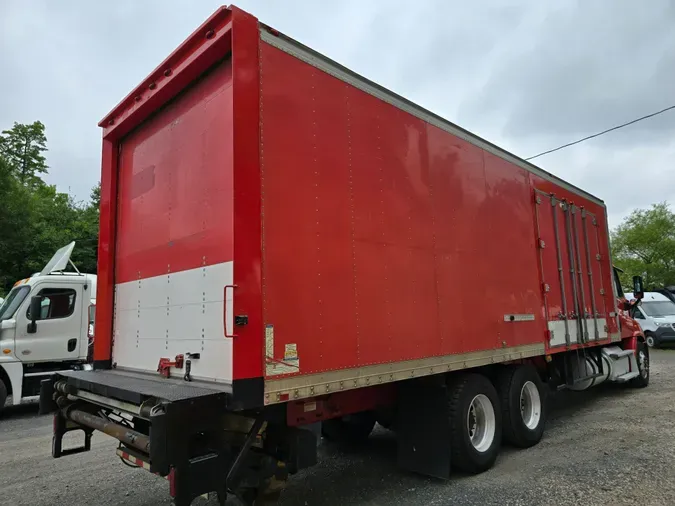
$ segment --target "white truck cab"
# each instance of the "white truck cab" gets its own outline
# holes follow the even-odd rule
[[[0,411],[4,406],[8,396],[12,396],[13,405],[18,405],[25,399],[38,396],[41,380],[58,371],[87,368],[90,346],[93,341],[93,324],[95,313],[96,275],[65,271],[75,244],[74,242],[58,251],[41,272],[16,283],[0,307]]]
[[[675,303],[663,294],[656,292],[645,292],[642,300],[639,306],[635,309],[634,317],[639,323],[645,334],[646,341],[649,346],[659,347],[665,344],[670,344],[675,343]],[[626,298],[630,301],[633,297],[633,293],[627,293]]]

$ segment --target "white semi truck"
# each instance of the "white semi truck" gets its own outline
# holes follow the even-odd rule
[[[39,395],[41,381],[55,372],[88,368],[89,354],[93,340],[97,275],[80,273],[69,259],[76,243],[72,243],[58,250],[42,271],[28,278],[17,281],[0,306],[0,411],[5,405],[10,395],[14,406]],[[69,264],[74,268],[74,272],[65,272]]]

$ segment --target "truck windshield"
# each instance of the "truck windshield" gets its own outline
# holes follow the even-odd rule
[[[0,307],[0,321],[12,318],[18,308],[22,303],[30,291],[30,287],[24,285],[13,289],[9,294],[2,305]]]
[[[662,317],[671,316],[675,315],[675,303],[668,301],[652,301],[646,302],[642,301],[641,307],[648,316],[657,318]]]

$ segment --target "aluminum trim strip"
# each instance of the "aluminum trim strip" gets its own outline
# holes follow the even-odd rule
[[[426,376],[475,367],[506,362],[546,354],[543,342],[500,349],[486,350],[468,353],[440,356],[392,363],[380,364],[310,375],[298,376],[265,380],[265,404],[270,404],[312,397],[329,393],[394,382],[412,378]]]
[[[28,373],[24,374],[24,378],[25,377],[50,376],[56,374],[66,373],[72,371],[72,369],[65,369],[67,370],[49,371],[44,371],[40,372]]]
[[[504,314],[504,322],[516,322],[531,321],[535,321],[535,314]]]
[[[456,125],[352,71],[332,60],[288,37],[277,32],[270,33],[270,28],[260,23],[261,40],[327,73],[332,76],[421,119],[432,125],[445,131],[548,181],[552,182],[577,195],[584,197],[605,208],[604,202],[597,197],[559,178],[539,167],[499,147]]]

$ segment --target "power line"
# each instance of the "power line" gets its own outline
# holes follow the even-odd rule
[[[661,110],[641,117],[633,120],[592,135],[583,138],[540,153],[524,159],[529,161],[533,159],[574,145],[619,129],[658,115],[673,109],[675,109],[675,105],[671,106]]]

